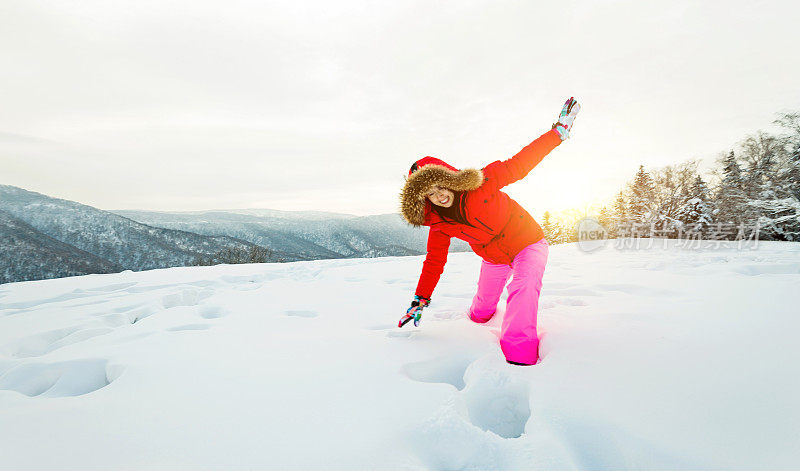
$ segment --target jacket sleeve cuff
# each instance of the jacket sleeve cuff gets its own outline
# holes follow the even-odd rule
[[[548,137],[547,142],[549,144],[554,148],[561,144],[563,142],[559,133],[554,126],[553,128],[544,135]]]

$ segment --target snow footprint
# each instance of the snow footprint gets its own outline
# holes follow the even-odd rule
[[[556,306],[556,303],[551,301],[540,301],[538,307],[540,309],[550,309]]]
[[[103,323],[113,329],[130,323],[128,317],[122,314],[113,314],[105,314],[100,317]]]
[[[186,289],[177,293],[169,294],[161,299],[164,308],[168,309],[179,306],[194,306],[199,304],[204,299],[212,295],[210,292],[191,289]]]
[[[492,354],[470,363],[468,355],[441,358],[425,362],[411,363],[403,367],[405,374],[415,380],[425,382],[442,382],[454,385],[460,391],[454,391],[453,401],[448,401],[423,428],[423,434],[429,437],[420,444],[422,450],[428,449],[428,441],[438,441],[445,436],[443,443],[449,443],[455,430],[463,438],[470,437],[479,447],[500,445],[504,440],[521,437],[531,416],[529,397],[529,384],[515,376],[512,367]],[[442,448],[437,446],[432,454],[437,455],[442,454]]]
[[[84,359],[51,364],[41,363],[27,363],[8,370],[0,378],[0,390],[11,390],[30,397],[64,397],[79,396],[96,391],[109,385],[122,374],[123,368],[118,365],[109,365],[108,360],[102,359]]]
[[[504,438],[518,438],[524,433],[525,426],[531,415],[529,400],[529,391],[528,384],[516,378],[507,371],[508,367],[504,365],[496,365],[489,368],[475,362],[465,373],[466,386],[461,393],[468,411],[469,419],[472,424],[483,430],[492,432]]]
[[[112,332],[113,329],[104,327],[89,329],[85,329],[80,326],[66,328],[48,331],[29,336],[3,346],[0,350],[8,353],[10,356],[18,358],[28,358],[41,356],[65,346],[81,342],[97,336],[103,335]]]
[[[222,307],[215,305],[207,305],[201,307],[199,311],[201,317],[205,319],[214,319],[223,317],[229,315]]]
[[[134,324],[154,314],[160,310],[154,306],[150,305],[147,305],[141,308],[132,310],[126,313],[128,320],[130,324]]]
[[[441,357],[426,361],[410,363],[403,365],[402,370],[406,376],[413,380],[428,383],[440,383],[451,384],[458,390],[465,389],[464,374],[467,368],[475,359],[474,355],[464,354],[460,354]]]
[[[386,338],[410,338],[414,336],[415,332],[414,330],[407,329],[403,330],[395,329],[397,330],[392,330],[386,333]]]

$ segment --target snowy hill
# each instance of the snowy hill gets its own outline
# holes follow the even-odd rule
[[[471,253],[453,254],[420,327],[399,329],[395,325],[411,298],[423,257],[334,260],[277,264],[179,268],[0,285],[0,470],[54,470],[406,469],[545,470],[790,470],[800,461],[800,374],[796,294],[800,281],[800,243],[761,242],[756,250],[693,250],[671,247],[621,251],[609,247],[589,255],[569,244],[552,247],[540,305],[541,363],[532,367],[513,367],[503,361],[496,339],[503,310],[487,325],[475,325],[464,317],[476,283],[480,260]]]

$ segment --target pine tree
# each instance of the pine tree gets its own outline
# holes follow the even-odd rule
[[[742,155],[746,163],[744,183],[746,196],[750,199],[769,199],[775,196],[772,184],[776,179],[777,163],[777,154],[781,145],[776,138],[763,132],[760,132],[754,136],[747,137],[742,144]]]
[[[653,172],[653,177],[655,193],[655,210],[651,219],[660,237],[673,238],[679,236],[679,227],[683,226],[681,211],[689,200],[694,197],[693,192],[693,186],[698,176],[697,170],[698,162],[691,160],[679,164],[666,166]]]
[[[559,233],[557,225],[552,219],[552,217],[549,211],[545,211],[542,218],[542,221],[540,225],[546,239],[550,244],[554,244],[559,243],[558,238],[560,234]]]
[[[620,191],[617,195],[614,201],[613,206],[613,210],[614,218],[617,223],[624,221],[628,218],[628,204],[622,191]]]
[[[787,207],[785,203],[791,203],[781,198],[780,187],[776,184],[779,179],[779,164],[784,150],[781,141],[776,137],[760,131],[757,135],[748,137],[741,145],[743,155],[746,165],[744,182],[745,186],[745,193],[748,199],[744,208],[743,217],[748,224],[758,224],[760,228],[760,237],[766,240],[785,240],[782,225],[788,222],[784,217],[795,210],[791,207]]]
[[[699,198],[705,201],[709,200],[710,191],[707,185],[701,176],[697,175],[691,187],[691,194],[693,198]]]
[[[760,166],[754,166],[753,179],[761,178],[761,191],[747,203],[749,211],[747,215],[758,222],[761,238],[779,240],[800,241],[800,113],[785,113],[776,123],[790,131],[788,135],[778,136],[767,136],[762,133],[758,135],[759,148],[752,145],[753,138],[748,139],[749,149],[756,149],[751,153],[760,157]]]
[[[567,225],[563,223],[560,219],[556,219],[553,224],[554,238],[555,244],[569,243],[578,241],[575,234],[574,226]]]
[[[599,210],[598,221],[606,230],[606,236],[608,239],[612,238],[616,236],[615,227],[614,215],[613,211],[606,206],[604,206]]]
[[[787,169],[783,176],[783,184],[782,186],[786,192],[800,202],[800,144],[799,144],[790,155],[787,164]]]
[[[800,202],[800,113],[782,113],[779,118],[775,120],[775,124],[788,131],[788,134],[782,136],[783,145],[787,156],[786,163],[780,174],[778,183],[780,188],[782,197],[793,197]]]
[[[722,161],[723,166],[722,173],[722,178],[713,200],[715,205],[718,210],[717,217],[721,222],[738,224],[742,222],[743,215],[747,199],[745,194],[744,185],[744,178],[736,157],[734,151],[731,151]]]
[[[702,235],[707,234],[714,217],[714,205],[710,198],[710,190],[700,175],[697,175],[689,190],[690,197],[681,207],[678,212],[678,219],[687,226],[687,229],[698,232]]]
[[[611,237],[620,237],[622,231],[624,226],[629,223],[628,208],[628,203],[623,192],[621,190],[617,195],[614,201],[612,213],[613,217],[612,228],[610,228]]]
[[[634,180],[630,187],[631,196],[628,208],[628,213],[632,220],[636,222],[651,222],[655,217],[654,205],[655,191],[654,183],[649,173],[644,170],[644,166],[640,165]]]
[[[662,219],[665,217],[673,218],[679,206],[680,200],[679,194],[681,192],[674,166],[667,166],[653,173],[654,189],[654,200],[656,211],[656,219]]]

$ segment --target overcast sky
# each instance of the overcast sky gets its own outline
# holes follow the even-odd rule
[[[800,3],[794,1],[394,1],[205,1],[97,0],[63,1],[0,0],[0,182],[108,209],[193,210],[220,208],[264,208],[374,214],[397,211],[397,196],[410,163],[428,154],[460,167],[479,167],[510,156],[551,127],[565,99],[574,95],[583,105],[570,140],[554,151],[528,177],[507,190],[534,214],[561,210],[612,197],[642,164],[651,168],[699,157],[708,168],[716,156],[759,128],[768,130],[777,112],[800,109]]]

